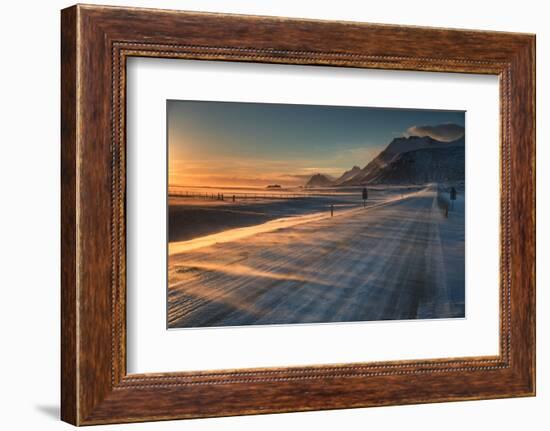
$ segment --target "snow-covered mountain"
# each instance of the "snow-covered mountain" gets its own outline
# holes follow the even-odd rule
[[[422,183],[436,181],[464,181],[465,169],[464,136],[453,141],[447,142],[437,140],[429,136],[410,136],[393,139],[387,147],[364,167],[355,166],[336,179],[323,174],[315,174],[306,183],[305,187],[353,186],[382,183]]]
[[[407,182],[421,183],[432,177],[443,178],[447,176],[454,178],[462,172],[462,180],[464,176],[464,137],[450,142],[442,142],[429,137],[410,136],[406,138],[396,138],[376,157],[355,175],[341,184],[346,186],[359,185],[389,181],[396,182],[398,176],[394,171],[399,166],[407,171]],[[457,152],[452,150],[454,148],[462,148],[462,158],[457,157]],[[405,169],[404,160],[415,166],[409,166]],[[430,150],[430,152],[420,152],[420,150]],[[428,154],[432,154],[433,158],[429,158]],[[445,162],[447,156],[449,161]],[[407,153],[413,153],[406,156]]]
[[[464,146],[456,146],[444,147],[438,146],[422,148],[415,150],[400,153],[381,169],[371,172],[368,176],[368,184],[401,184],[405,183],[409,184],[413,183],[418,184],[432,182],[454,182],[463,181],[465,177],[465,151]]]

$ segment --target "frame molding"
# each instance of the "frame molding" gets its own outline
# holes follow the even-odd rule
[[[245,16],[79,5],[62,10],[62,151],[62,386],[61,419],[76,425],[358,407],[535,395],[535,67],[535,39],[534,35]],[[500,76],[501,132],[501,209],[500,354],[496,356],[256,369],[126,375],[125,269],[125,137],[126,59],[131,56],[193,59],[492,74]]]

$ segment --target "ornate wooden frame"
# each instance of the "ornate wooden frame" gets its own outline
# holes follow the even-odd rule
[[[62,10],[62,95],[62,386],[61,419],[76,425],[343,408],[535,395],[535,35],[352,23],[79,5]],[[125,364],[125,68],[128,56],[136,56],[351,67],[492,74],[500,76],[501,136],[501,330],[500,355],[493,357],[446,358],[434,360],[345,364],[324,366],[127,375]]]

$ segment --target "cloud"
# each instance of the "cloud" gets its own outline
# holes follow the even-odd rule
[[[411,136],[429,136],[434,139],[441,141],[448,142],[458,139],[464,136],[465,130],[463,126],[451,123],[446,123],[433,126],[428,125],[420,126],[413,126],[407,129],[406,135]]]

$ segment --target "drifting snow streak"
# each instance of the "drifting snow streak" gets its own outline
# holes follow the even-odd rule
[[[197,238],[192,240],[169,243],[169,256],[197,249],[217,244],[231,242],[249,237],[257,234],[270,232],[299,225],[305,223],[323,220],[331,217],[330,210],[326,212],[297,216],[281,218],[258,225],[232,229],[219,233]],[[366,208],[356,208],[334,212],[334,217],[348,216],[358,212],[362,212],[402,200],[425,191],[420,191],[388,199],[383,202],[371,205]]]

